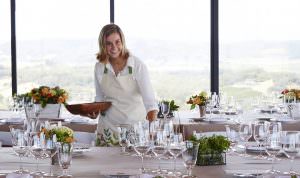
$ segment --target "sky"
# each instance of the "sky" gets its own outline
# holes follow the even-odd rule
[[[115,0],[115,22],[130,36],[137,38],[173,40],[196,41],[209,41],[210,16],[210,0]],[[78,39],[97,38],[101,27],[109,22],[109,0],[16,0],[16,16],[17,40],[61,39]],[[300,16],[299,8],[300,4],[300,0],[219,0],[220,40],[228,42],[236,42],[246,40],[300,40],[300,23],[298,23]],[[0,44],[10,40],[10,0],[0,0]]]

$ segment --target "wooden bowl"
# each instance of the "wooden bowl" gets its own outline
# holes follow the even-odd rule
[[[75,115],[81,115],[86,116],[95,114],[99,114],[99,112],[101,112],[105,111],[111,106],[111,102],[96,102],[92,103],[83,103],[77,104],[65,105],[66,109],[71,113]]]

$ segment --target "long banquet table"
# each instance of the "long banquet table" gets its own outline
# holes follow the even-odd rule
[[[101,175],[110,172],[120,172],[125,171],[128,173],[138,173],[141,165],[141,159],[136,156],[132,156],[120,155],[120,148],[116,147],[93,147],[90,152],[85,152],[72,158],[72,164],[70,168],[70,171],[74,178],[101,178],[107,176]],[[271,168],[271,162],[266,160],[257,160],[253,158],[242,158],[239,156],[231,155],[227,155],[227,164],[218,166],[196,166],[193,170],[193,174],[202,178],[227,178],[234,177],[233,173],[243,172],[246,173],[261,173]],[[12,148],[0,148],[0,178],[5,177],[5,173],[7,173],[18,168],[19,158],[13,154]],[[288,159],[283,158],[274,165],[275,169],[282,171],[289,171],[290,164]],[[145,168],[156,169],[158,165],[158,161],[153,158],[145,158]],[[24,158],[24,169],[35,170],[35,161],[31,158]],[[40,165],[40,169],[44,171],[49,171],[49,160],[43,160]],[[162,169],[168,169],[172,168],[171,160],[162,160]],[[185,170],[182,160],[178,158],[177,164],[177,168],[182,171]],[[294,169],[300,171],[300,160],[296,159],[294,163]],[[62,172],[58,166],[53,168],[58,173]],[[264,177],[268,177],[265,174]]]
[[[232,118],[226,122],[209,122],[205,121],[197,122],[191,122],[193,119],[198,117],[198,113],[184,112],[180,112],[179,117],[175,117],[174,120],[175,127],[182,132],[185,138],[189,138],[193,133],[193,131],[200,132],[208,132],[225,131],[225,124],[238,124],[233,121],[237,119],[233,117],[239,117],[237,116],[227,116]],[[62,124],[71,128],[76,132],[94,133],[97,128],[97,124],[96,120],[90,120],[91,122],[84,123],[76,122],[63,122]],[[292,121],[286,122],[282,122],[283,130],[293,130],[300,131],[300,119]],[[267,115],[257,114],[253,115],[253,113],[244,113],[240,119],[243,120],[247,120],[252,121],[258,118],[264,117],[269,118],[274,117],[274,115]],[[0,136],[5,132],[9,132],[9,123],[0,123]],[[0,113],[0,119],[1,117],[1,111]],[[180,122],[178,121],[180,117]],[[64,118],[64,116],[61,117]],[[0,139],[1,142],[1,136]]]

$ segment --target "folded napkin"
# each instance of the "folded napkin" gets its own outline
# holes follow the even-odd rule
[[[127,168],[129,169],[121,168],[111,168],[113,169],[109,168],[111,169],[106,169],[100,170],[100,175],[113,176],[118,176],[116,177],[123,176],[134,176],[141,175],[141,170],[139,169],[133,169]]]
[[[29,174],[24,174],[10,173],[11,174],[7,174],[6,178],[34,178]]]

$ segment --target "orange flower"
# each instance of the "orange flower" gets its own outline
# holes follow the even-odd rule
[[[59,103],[64,103],[65,102],[65,98],[61,96],[60,95],[57,101]]]
[[[74,138],[72,137],[67,137],[65,140],[66,143],[70,143],[74,142]]]
[[[47,96],[49,92],[49,88],[44,87],[44,88],[41,89],[41,95],[43,96]]]

